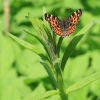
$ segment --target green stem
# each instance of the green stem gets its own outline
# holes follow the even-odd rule
[[[68,100],[68,95],[66,94],[64,84],[61,70],[60,66],[60,62],[61,61],[57,60],[54,62],[54,66],[56,71],[56,76],[58,85],[59,93],[60,91],[60,96],[62,100]]]

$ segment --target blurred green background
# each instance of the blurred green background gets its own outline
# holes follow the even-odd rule
[[[34,33],[35,34],[37,34],[30,22],[24,17],[28,15],[28,11],[33,17],[36,17],[42,19],[43,17],[43,6],[45,6],[48,13],[52,14],[60,18],[67,17],[76,10],[80,8],[82,9],[83,13],[80,19],[81,19],[74,33],[68,37],[64,38],[63,44],[61,49],[63,54],[65,48],[73,37],[77,32],[88,24],[93,21],[95,22],[94,26],[89,30],[77,46],[67,63],[66,66],[64,73],[64,77],[66,89],[72,84],[86,76],[87,76],[95,72],[100,70],[100,0],[0,0],[0,100],[24,100],[29,97],[32,96],[37,96],[49,90],[55,89],[50,80],[45,70],[41,64],[39,62],[40,58],[30,50],[24,48],[14,41],[5,35],[4,31],[6,30],[22,39],[23,39],[34,45],[42,50],[44,50],[41,44],[34,38],[28,34],[23,31],[24,29]],[[94,82],[83,88],[73,92],[69,94],[69,100],[96,100],[99,96],[100,98],[100,80],[98,80]],[[56,95],[46,99],[47,100],[60,100],[60,96]],[[9,4],[8,6],[6,5]]]

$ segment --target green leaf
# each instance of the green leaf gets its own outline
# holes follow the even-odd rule
[[[100,71],[99,71],[95,73],[82,79],[82,80],[76,83],[69,87],[66,91],[67,94],[71,92],[81,88],[87,85],[96,80],[100,78]]]
[[[26,30],[26,32],[30,34],[40,41],[40,42],[44,47],[44,48],[48,55],[51,61],[54,61],[54,57],[52,56],[51,49],[52,47],[52,51],[56,51],[55,50],[53,43],[54,45],[53,41],[54,43],[52,36],[51,32],[50,32],[49,28],[45,27],[47,26],[47,24],[43,22],[44,21],[37,19],[39,18],[33,18],[29,13],[27,17],[29,19],[37,32],[37,34],[32,34],[31,32],[27,32]]]
[[[74,37],[70,43],[69,44],[64,53],[61,63],[61,67],[62,71],[64,71],[65,65],[68,59],[74,50],[74,48],[75,48],[77,44],[84,35],[82,33],[81,35]]]
[[[49,54],[48,48],[46,43],[41,37],[37,35],[32,33],[25,30],[24,29],[25,32],[31,35],[37,39],[43,46],[47,52],[48,56]]]
[[[83,29],[78,32],[78,33],[72,40],[69,44],[64,53],[63,58],[62,56],[61,67],[62,71],[64,71],[65,65],[68,59],[72,53],[74,49],[78,43],[87,31],[93,26],[93,22],[91,23],[83,28]],[[79,34],[81,35],[78,35]]]
[[[53,40],[50,30],[46,27],[46,23],[43,27],[48,37],[48,42],[52,43],[53,45]]]
[[[44,14],[46,13],[46,9],[44,5],[43,8],[43,21],[45,21]]]
[[[20,39],[20,38],[17,37],[9,33],[7,33],[10,37],[19,43],[19,44],[32,51],[38,55],[44,60],[48,60],[48,59],[45,55],[43,51],[42,53],[42,49],[41,51],[38,47],[37,49],[34,45],[32,45],[25,41]]]
[[[32,97],[28,99],[25,100],[40,100],[47,97],[57,94],[59,94],[59,91],[57,90],[52,90],[50,91],[45,92],[47,93],[42,94],[37,97]]]
[[[34,34],[25,30],[25,32],[26,32],[34,37],[38,40],[40,41],[40,42],[43,46],[45,50],[50,58],[50,60],[52,60],[53,62],[54,58],[52,55],[49,44],[41,38],[41,37]]]
[[[94,24],[95,22],[94,21],[90,23],[80,30],[76,35],[76,36],[82,34],[86,34],[89,29],[91,29],[91,28]]]
[[[56,89],[57,87],[57,83],[55,73],[55,69],[54,71],[53,65],[52,67],[48,61],[43,62],[45,61],[40,61],[40,62],[43,66],[48,74],[52,82]]]
[[[31,32],[25,31],[26,32],[30,34],[40,41],[40,44],[41,42],[44,46],[47,42],[53,43],[53,41],[52,36],[50,30],[45,26],[47,25],[44,25],[43,21],[38,20],[40,19],[32,18],[34,19],[31,18],[33,22],[31,22],[34,26],[37,32],[38,33],[42,33],[38,35],[39,34],[32,34]],[[41,25],[42,26],[37,26],[39,25],[37,24]],[[38,24],[37,23],[38,21]]]
[[[62,42],[64,38],[62,37],[60,37],[58,41],[56,52],[57,52],[58,58],[60,56],[59,53],[60,53],[60,49]]]
[[[46,33],[43,27],[44,27],[44,22],[41,20],[37,18],[35,18],[32,16],[30,15],[32,14],[28,14],[28,18],[37,32],[37,34],[41,37],[45,38],[46,40],[48,38]]]

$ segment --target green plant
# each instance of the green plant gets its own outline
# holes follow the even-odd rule
[[[28,100],[37,100],[45,98],[51,96],[55,94],[59,94],[62,100],[68,100],[68,94],[71,92],[83,87],[97,79],[100,78],[100,72],[97,72],[85,78],[69,87],[70,88],[65,89],[63,77],[64,70],[66,63],[68,59],[72,53],[74,49],[78,43],[87,31],[92,27],[93,23],[93,22],[84,27],[83,29],[79,31],[75,37],[74,37],[66,48],[65,53],[64,51],[62,58],[60,55],[60,50],[63,39],[61,36],[57,41],[56,37],[58,37],[54,34],[52,32],[50,28],[44,19],[44,21],[43,21],[39,19],[35,18],[33,18],[29,13],[27,17],[28,18],[36,30],[37,32],[37,34],[32,33],[25,30],[26,33],[30,34],[34,37],[43,45],[45,52],[44,52],[39,48],[38,48],[32,44],[28,43],[25,41],[20,39],[13,35],[9,33],[8,34],[9,36],[15,40],[20,44],[26,48],[30,49],[32,51],[38,55],[39,55],[41,59],[40,62],[43,66],[47,72],[49,76],[50,77],[52,82],[56,89],[56,90],[47,91],[47,92],[42,95],[39,96],[34,98],[35,97],[29,97]]]

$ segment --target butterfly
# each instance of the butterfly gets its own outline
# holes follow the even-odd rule
[[[72,33],[73,33],[75,29],[77,24],[78,24],[81,14],[82,16],[82,11],[83,10],[79,9],[77,10],[73,13],[66,19],[67,18],[60,19],[50,14],[46,13],[44,15],[46,22],[47,20],[53,30],[56,34],[62,36],[63,37],[68,36]]]

